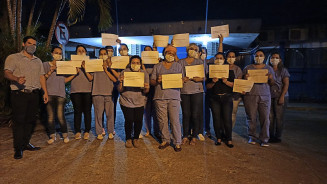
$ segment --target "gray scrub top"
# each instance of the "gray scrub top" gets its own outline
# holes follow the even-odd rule
[[[65,77],[62,75],[57,75],[56,70],[48,77],[47,82],[47,87],[48,95],[54,96],[58,96],[61,97],[66,98],[65,85]],[[45,73],[48,73],[50,70],[50,66],[51,68],[50,62],[44,62],[43,65]]]
[[[155,85],[155,89],[154,100],[181,100],[180,95],[180,89],[176,88],[170,89],[162,89],[162,85],[160,84],[156,86]],[[158,76],[165,74],[176,74],[181,73],[183,76],[183,71],[182,67],[179,63],[175,62],[173,62],[171,68],[167,69],[164,67],[163,62],[156,64],[153,69],[153,71],[151,75],[151,80],[156,80]]]
[[[40,76],[45,74],[42,62],[38,57],[34,56],[30,59],[23,54],[23,51],[20,52],[15,54],[10,55],[6,58],[5,63],[4,70],[8,70],[12,72],[13,72],[13,76],[20,77],[24,76],[26,81],[26,82],[22,85],[15,81],[11,81],[11,90],[17,90],[26,89],[30,90],[39,89],[41,88],[40,80]]]
[[[114,86],[113,82],[105,72],[104,71],[102,72],[95,72],[93,75],[93,82],[92,91],[92,95],[112,95],[112,93]]]
[[[143,93],[143,89],[145,88],[135,87],[124,87],[124,91],[121,94],[119,99],[119,103],[122,105],[126,107],[133,108],[145,106],[146,100],[146,98],[144,94]],[[146,71],[142,70],[139,71],[144,73],[144,83],[148,83],[149,85],[149,76]],[[132,71],[129,67],[121,72],[120,76],[123,76],[124,72],[132,72]]]
[[[278,70],[276,71],[274,77],[275,75],[275,83],[272,87],[271,85],[271,90],[272,98],[278,97],[280,97],[275,94],[279,94],[280,95],[282,91],[283,85],[283,79],[287,77],[288,79],[290,76],[290,75],[287,69],[283,67],[281,71]],[[287,92],[285,95],[286,97],[289,96],[288,91]]]
[[[183,84],[183,88],[181,90],[181,94],[193,94],[200,93],[204,92],[203,87],[203,82],[196,82],[189,80]],[[187,76],[186,75],[186,71],[185,66],[203,65],[203,61],[199,59],[194,59],[194,61],[190,64],[187,63],[185,59],[178,60],[181,65],[183,70],[183,77]]]
[[[266,96],[271,96],[270,91],[270,85],[267,83],[255,83],[253,86],[253,87],[249,93],[247,93],[247,95],[251,95]],[[251,65],[246,66],[243,71],[243,75],[244,75],[248,73],[248,70],[256,70],[256,68],[254,68],[254,64],[249,64]],[[268,69],[268,73],[272,74],[275,80],[275,73],[272,67],[266,65],[261,69]]]
[[[89,81],[86,76],[82,70],[81,68],[79,72],[77,75],[71,82],[71,93],[91,93],[92,86],[92,82]]]

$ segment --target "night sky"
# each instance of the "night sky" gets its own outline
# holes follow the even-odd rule
[[[290,25],[295,25],[327,23],[327,1],[323,0],[319,1],[301,0],[296,1],[288,0],[229,0],[225,1],[219,0],[209,0],[209,4],[208,19],[235,19],[258,18],[262,19],[263,27]],[[118,23],[140,23],[159,22],[180,21],[205,20],[206,4],[206,0],[159,0],[116,0],[118,5]],[[98,34],[97,29],[98,18],[96,5],[92,4],[87,4],[84,20],[76,25],[89,25],[92,29],[94,34]],[[50,26],[54,10],[54,3],[47,3],[46,11],[42,14],[41,19],[42,24],[41,28],[41,32],[47,30]],[[116,15],[115,0],[111,0],[112,6],[111,12],[114,23],[116,22]],[[67,11],[67,7],[64,12],[60,17],[59,20],[64,21],[66,18],[65,14]]]

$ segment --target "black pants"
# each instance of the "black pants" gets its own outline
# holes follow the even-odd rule
[[[222,139],[222,133],[224,133],[227,141],[231,141],[232,139],[232,115],[233,105],[232,96],[228,94],[226,95],[212,95],[210,99],[213,119],[213,123],[215,132],[217,139]]]
[[[123,112],[125,120],[125,130],[126,140],[131,139],[132,139],[132,135],[131,134],[134,127],[134,139],[138,139],[142,128],[143,117],[144,107],[131,108],[121,105],[121,108]]]
[[[37,89],[37,91],[30,93],[26,93],[18,91],[12,91],[11,94],[11,101],[13,116],[13,127],[12,125],[13,133],[13,139],[14,149],[17,150],[22,150],[28,144],[30,140],[36,124],[38,110],[39,100],[39,92]]]
[[[116,118],[116,114],[117,102],[119,97],[118,86],[117,88],[118,84],[115,84],[112,92],[112,98],[114,105],[114,125],[115,123]]]
[[[92,102],[92,98],[91,93],[73,93],[70,95],[74,110],[74,127],[75,133],[80,132],[81,132],[82,112],[84,115],[84,120],[85,128],[84,132],[89,132],[91,128],[91,114]]]
[[[182,125],[183,123],[183,137],[187,137],[190,135],[195,138],[199,133],[199,131],[203,122],[203,93],[197,93],[195,94],[182,94],[181,97],[181,103],[183,118]],[[191,135],[191,129],[193,130]]]

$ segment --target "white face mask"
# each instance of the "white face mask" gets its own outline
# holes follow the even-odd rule
[[[201,60],[205,60],[206,58],[206,54],[202,54],[201,56]]]
[[[262,64],[264,60],[264,57],[255,57],[255,64]]]
[[[108,57],[112,57],[113,56],[113,52],[108,51],[110,52],[108,52]]]
[[[108,55],[101,55],[100,54],[99,59],[107,60],[108,59]]]
[[[223,65],[224,64],[224,60],[222,59],[216,59],[215,58],[214,63],[218,65]]]
[[[230,64],[234,64],[234,63],[236,59],[237,58],[227,58],[227,62]]]
[[[131,69],[134,71],[139,71],[141,67],[141,65],[137,64],[131,64]]]
[[[175,58],[174,57],[174,56],[167,54],[165,57],[166,61],[169,62],[173,62]]]
[[[54,54],[52,55],[54,60],[57,61],[63,60],[62,59],[62,55],[58,54]]]
[[[197,54],[197,52],[193,50],[189,50],[188,52],[188,56],[191,58],[196,58]]]
[[[123,56],[128,56],[128,51],[126,50],[122,50],[121,52],[120,50],[120,55]]]
[[[275,59],[270,59],[270,63],[274,66],[277,66],[279,64],[280,60],[281,59],[273,58]]]

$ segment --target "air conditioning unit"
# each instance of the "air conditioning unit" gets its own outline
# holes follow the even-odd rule
[[[296,29],[290,29],[289,32],[289,40],[292,41],[302,41],[307,40],[308,36],[308,30],[306,29],[294,28]]]

